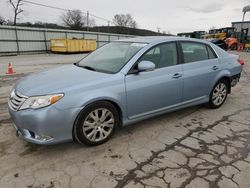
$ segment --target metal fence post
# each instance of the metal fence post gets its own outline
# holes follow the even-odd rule
[[[99,48],[99,34],[97,32],[97,48]]]
[[[17,28],[16,27],[14,28],[15,32],[16,41],[17,49],[17,54],[21,53],[20,52],[19,44],[18,37]]]
[[[48,52],[47,43],[46,30],[45,28],[44,30],[44,34],[45,48],[46,52]]]

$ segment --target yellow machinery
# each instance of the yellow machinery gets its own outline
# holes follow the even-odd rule
[[[245,51],[250,52],[250,43],[246,43],[248,44],[245,44]]]
[[[51,39],[51,48],[50,46],[51,52],[66,53],[87,52],[94,51],[96,48],[97,47],[96,40],[92,39]]]
[[[216,33],[215,36],[215,38],[219,39],[223,39],[222,40],[226,38],[226,33]]]
[[[222,40],[226,38],[226,33],[213,33],[215,34],[211,34],[203,35],[203,39],[213,38],[220,39]]]

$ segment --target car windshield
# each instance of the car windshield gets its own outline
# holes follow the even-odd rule
[[[119,72],[124,65],[141,49],[148,44],[143,43],[123,42],[110,42],[112,43],[107,44],[96,50],[81,60],[78,64],[78,66],[86,68],[90,70],[101,72],[110,73],[115,73]]]

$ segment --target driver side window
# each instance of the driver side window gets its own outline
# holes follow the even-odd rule
[[[162,68],[170,66],[175,65],[178,63],[177,52],[177,48],[176,43],[164,43],[166,44],[161,44],[154,47],[141,57],[140,61],[138,62],[145,61],[150,61],[154,63],[156,67],[156,69],[158,68]]]

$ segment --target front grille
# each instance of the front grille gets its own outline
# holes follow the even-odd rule
[[[10,95],[8,103],[9,106],[13,111],[17,111],[28,97],[25,96],[18,92],[14,90],[13,90]]]

